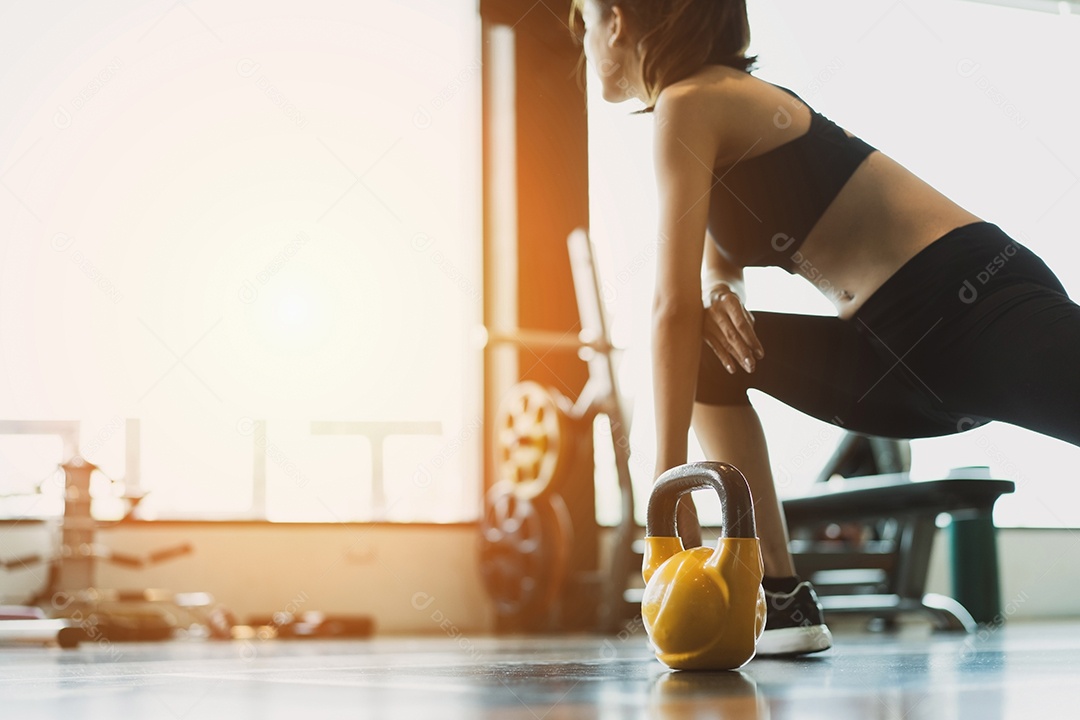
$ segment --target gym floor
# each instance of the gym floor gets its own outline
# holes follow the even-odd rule
[[[969,718],[982,720],[1077,717],[1080,706],[1080,622],[1012,625],[971,635],[932,634],[918,626],[890,634],[838,633],[835,648],[820,655],[788,660],[754,659],[739,672],[669,672],[650,656],[643,636],[626,637],[380,639],[371,641],[303,641],[173,642],[107,646],[88,644],[75,651],[35,647],[0,648],[0,701],[4,718],[150,719],[227,718],[231,720],[309,717],[328,718],[394,717],[559,719],[564,718],[785,718],[872,719]]]

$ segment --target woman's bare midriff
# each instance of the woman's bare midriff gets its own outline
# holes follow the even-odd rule
[[[794,271],[809,281],[836,306],[839,318],[850,319],[858,309],[892,274],[919,251],[950,230],[980,220],[879,150],[866,157],[837,194],[797,250]],[[726,122],[720,132],[722,148],[716,159],[719,167],[740,158],[750,158],[797,138],[810,127],[810,109],[787,93],[754,76],[723,66],[710,66],[681,82],[699,84],[716,98],[717,110]]]
[[[808,280],[834,303],[840,318],[849,319],[880,286],[915,254],[952,229],[981,219],[960,207],[895,161],[876,150],[862,162],[820,218],[799,248],[795,272]]]

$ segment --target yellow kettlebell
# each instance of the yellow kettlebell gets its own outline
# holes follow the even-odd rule
[[[646,585],[642,601],[642,618],[658,659],[673,669],[735,669],[752,659],[765,624],[766,604],[762,587],[763,567],[756,531],[753,503],[746,479],[736,467],[724,462],[696,462],[676,467],[659,476],[648,503],[643,574]],[[676,510],[679,497],[695,490],[712,488],[719,494],[723,513],[722,534],[715,549],[700,547],[685,550],[676,532]]]

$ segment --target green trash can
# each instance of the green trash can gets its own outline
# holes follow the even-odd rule
[[[1001,613],[1000,586],[996,534],[991,509],[983,511],[954,515],[948,529],[951,558],[953,597],[969,611],[975,621],[980,624],[987,624],[995,621]]]

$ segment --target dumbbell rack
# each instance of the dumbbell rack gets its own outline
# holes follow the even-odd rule
[[[495,329],[488,332],[488,343],[506,343],[546,350],[575,351],[588,365],[588,380],[576,400],[563,410],[577,433],[592,433],[592,422],[598,414],[605,414],[609,421],[615,458],[620,505],[620,521],[615,529],[606,568],[601,569],[599,580],[599,606],[595,615],[595,631],[612,632],[629,611],[624,595],[635,556],[633,546],[636,528],[629,458],[629,426],[619,394],[609,327],[602,303],[601,288],[591,240],[585,230],[578,228],[568,236],[567,243],[581,329],[576,338],[568,338],[563,334],[525,329]],[[557,568],[543,578],[556,589],[563,579],[558,574],[565,569],[566,560],[559,546],[573,542],[565,529],[567,512],[558,506],[562,499],[553,493],[555,500],[553,519],[549,524],[556,532],[551,562]],[[519,485],[513,511],[501,510],[501,521],[525,525],[527,515],[535,510],[520,511],[539,491]],[[521,383],[520,393],[540,394],[544,391],[531,383]],[[587,447],[590,470],[592,445],[590,435]],[[576,478],[580,482],[592,482],[591,472],[585,477]],[[595,523],[595,503],[590,510]],[[492,500],[489,492],[488,506],[500,500]],[[507,534],[495,532],[499,539]],[[563,446],[556,452],[567,452]],[[484,529],[492,529],[489,521]]]
[[[151,553],[145,557],[114,552],[95,541],[95,532],[103,524],[91,516],[91,476],[97,467],[77,454],[58,467],[65,473],[64,511],[61,523],[61,541],[58,558],[48,558],[38,554],[3,560],[0,569],[28,567],[39,564],[55,564],[55,571],[44,594],[52,598],[53,608],[60,617],[45,620],[41,614],[27,612],[21,619],[0,621],[0,642],[15,641],[59,642],[63,647],[75,647],[85,634],[77,624],[65,618],[65,611],[71,608],[92,607],[102,592],[94,589],[95,562],[102,561],[137,569],[173,559],[193,551],[187,543]],[[143,495],[131,495],[124,498],[130,502],[128,517]],[[152,591],[140,591],[140,600],[157,599],[142,596]],[[58,604],[57,599],[61,595],[64,601]]]

